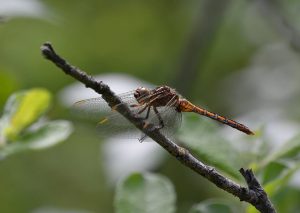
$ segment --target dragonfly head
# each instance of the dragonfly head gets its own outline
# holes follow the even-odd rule
[[[142,103],[144,102],[144,98],[150,95],[150,90],[144,87],[140,87],[136,89],[134,93],[134,96],[139,103],[142,102]]]

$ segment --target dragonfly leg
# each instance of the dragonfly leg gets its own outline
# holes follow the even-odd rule
[[[155,127],[159,129],[160,129],[164,127],[164,123],[163,120],[160,115],[156,107],[153,106],[154,111],[158,118],[159,122],[159,126]]]
[[[142,134],[141,138],[138,139],[141,144],[148,136],[146,134]]]
[[[150,109],[150,104],[146,104],[142,109],[137,112],[137,114],[141,114],[142,113],[148,108],[148,110],[145,118],[143,119],[147,119],[149,115]],[[138,104],[132,104],[128,106],[135,108],[135,107],[139,107],[142,105]]]
[[[164,123],[163,120],[160,115],[156,107],[152,106],[155,113],[158,118],[159,122],[159,125],[158,126],[154,126],[154,124],[151,128],[152,130],[156,129],[160,129],[164,127]],[[148,119],[151,106],[151,104],[148,108],[146,118],[145,116],[145,120],[147,120]],[[149,123],[146,121],[145,123],[144,121],[144,125],[143,128],[147,128],[147,125],[148,127],[150,123]]]
[[[137,112],[137,114],[140,114],[144,112],[147,108],[148,107],[150,107],[149,104],[146,104],[142,109]]]
[[[160,115],[156,107],[152,105],[156,100],[164,96],[161,95],[159,95],[156,97],[148,103],[147,103],[145,107],[138,112],[139,115],[141,113],[148,107],[147,113],[145,119],[145,120],[148,119],[151,107],[152,106],[154,111],[158,118],[159,122],[159,126],[153,128],[157,128],[160,129],[164,127],[164,123],[163,120]],[[148,126],[148,123],[145,123],[144,127]],[[172,101],[173,97],[171,100]]]
[[[147,116],[146,114],[146,120],[148,118],[150,110],[150,108],[153,103],[154,102],[158,99],[162,97],[162,95],[159,95],[153,99],[147,103],[146,102],[145,106],[137,113],[140,114],[145,111],[148,106]]]
[[[147,111],[145,118],[142,120],[147,120],[149,117],[151,106],[152,105],[149,105]],[[148,122],[144,122],[144,128],[145,128],[150,124]]]
[[[132,104],[128,106],[132,107],[137,107],[141,105],[138,104]]]
[[[145,120],[144,123],[144,128],[145,128],[150,124],[146,121],[149,117],[150,112],[151,106],[152,105],[148,106],[147,112],[145,117],[144,120]]]
[[[145,118],[143,119],[147,120],[149,117],[151,106],[148,106],[147,112]]]

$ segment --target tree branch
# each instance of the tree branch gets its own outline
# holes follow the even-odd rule
[[[220,188],[236,196],[242,201],[246,201],[256,207],[259,211],[264,212],[272,213],[276,212],[266,194],[255,177],[252,171],[241,169],[240,171],[247,183],[248,188],[241,186],[229,179],[223,176],[212,167],[206,165],[197,159],[186,149],[179,146],[159,132],[159,130],[151,127],[144,128],[143,121],[142,119],[136,117],[125,104],[120,104],[116,110],[125,117],[139,129],[155,141],[172,155],[177,158],[180,162],[196,172],[210,181]],[[51,61],[64,71],[67,74],[81,82],[87,87],[102,95],[103,99],[111,106],[121,103],[121,100],[110,90],[109,86],[102,82],[98,82],[81,70],[71,65],[62,58],[56,54],[50,43],[46,43],[41,46],[41,51],[45,58]]]

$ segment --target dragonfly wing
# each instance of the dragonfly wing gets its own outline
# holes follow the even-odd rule
[[[127,119],[117,112],[115,112],[115,113],[109,116],[103,118],[98,122],[97,127],[97,131],[99,132],[100,136],[107,137],[116,136],[120,135],[120,138],[127,139],[136,139],[141,137],[141,132],[130,122]]]
[[[98,98],[92,98],[79,101],[75,103],[72,107],[72,111],[76,116],[81,117],[82,117],[94,120],[94,119],[100,117],[98,116],[103,116],[103,114],[111,114],[112,110],[112,109],[104,99],[100,97],[96,97]],[[127,104],[129,105],[137,103],[136,99],[135,99],[133,94],[134,90],[129,92],[123,93],[118,95],[118,96],[121,100],[123,103],[120,104],[113,107],[114,108],[115,108],[122,104]]]
[[[180,127],[181,126],[182,118],[182,114],[177,111],[175,107],[171,106],[173,107],[160,107],[163,109],[159,109],[161,112],[161,116],[164,123],[164,127],[161,129],[161,133],[168,137],[169,138],[173,139],[173,137]]]
[[[121,135],[120,137],[127,139],[133,138],[138,139],[142,137],[142,133],[132,124],[124,117],[115,110],[111,109],[111,108],[105,101],[105,100],[100,97],[94,98],[84,100],[77,102],[73,105],[72,110],[75,115],[79,117],[97,122],[97,128],[100,135],[107,137],[119,134]],[[119,96],[123,103],[121,104],[126,104],[134,114],[139,113],[144,106],[140,105],[139,106],[131,91],[131,93],[126,93],[119,95]],[[115,108],[119,106],[119,105],[112,107]],[[139,116],[143,116],[142,112]]]
[[[112,111],[108,104],[100,97],[96,98],[94,98],[82,100],[75,103],[72,107],[72,112],[75,116],[86,119],[93,120],[98,120],[102,117],[101,116],[110,114]]]
[[[99,122],[97,126],[100,134],[104,136],[110,136],[118,134],[120,135],[120,138],[127,139],[138,139],[141,141],[151,141],[146,135],[135,127],[135,126],[119,113],[116,112],[106,117],[101,121]],[[142,110],[144,109],[144,105],[136,105],[133,107],[128,106],[133,113],[134,114],[140,118],[144,119],[146,117],[147,111],[148,110]]]
[[[164,126],[160,129],[161,133],[165,135],[167,137],[172,139],[174,134],[179,128],[181,124],[182,118],[182,114],[177,111],[175,106],[165,106],[163,107],[158,107],[156,108],[163,122]],[[144,122],[151,124],[152,124],[157,127],[161,127],[161,124],[158,116],[153,109],[152,107],[150,111],[149,118]]]

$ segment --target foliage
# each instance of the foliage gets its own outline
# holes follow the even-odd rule
[[[44,149],[63,141],[69,136],[72,131],[72,126],[70,122],[64,121],[43,121],[42,117],[49,108],[51,101],[50,93],[44,89],[37,88],[15,93],[10,97],[5,106],[3,115],[0,119],[0,158],[2,159],[10,155],[21,151],[30,150],[35,150]]]
[[[229,202],[225,200],[217,199],[211,199],[202,202],[199,204],[193,206],[189,213],[220,213],[218,212],[227,213],[232,213],[237,212],[233,205]]]
[[[171,213],[175,212],[175,203],[176,197],[173,185],[167,178],[159,175],[149,174],[148,173],[142,174],[138,173],[134,173],[129,176],[122,181],[121,181],[116,190],[115,202],[115,206],[116,212],[121,213],[137,213],[141,212],[154,213]]]
[[[200,158],[202,160],[218,168],[235,178],[238,179],[241,177],[236,168],[240,168],[245,161],[241,156],[241,155],[235,147],[229,143],[229,141],[217,134],[215,126],[212,122],[204,118],[200,118],[196,115],[186,115],[187,121],[183,124],[180,132],[178,136],[179,141],[181,141],[195,152]]]

